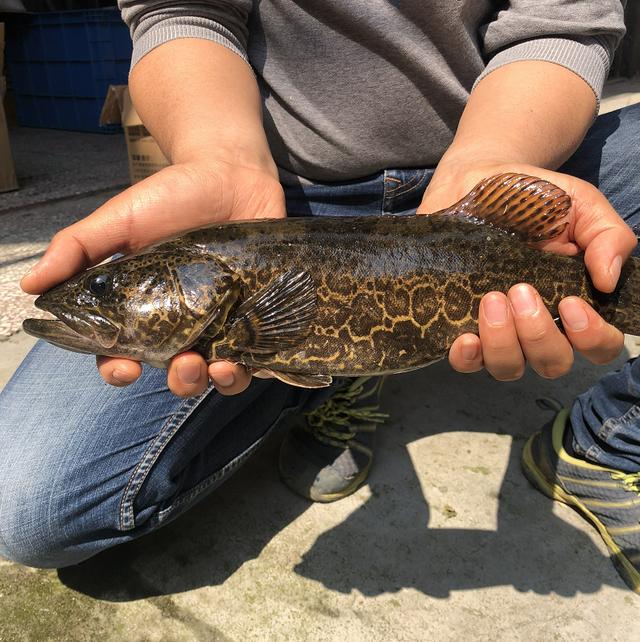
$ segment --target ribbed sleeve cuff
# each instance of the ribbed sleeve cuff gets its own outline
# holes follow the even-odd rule
[[[602,91],[610,66],[610,58],[607,48],[600,43],[594,36],[580,39],[558,38],[539,38],[518,43],[498,53],[491,59],[483,72],[476,81],[474,86],[483,78],[500,67],[513,62],[524,60],[535,60],[546,61],[558,64],[574,72],[589,84],[596,97],[598,109]]]
[[[184,38],[198,38],[212,41],[224,46],[241,57],[248,63],[247,53],[240,42],[233,33],[217,22],[204,18],[179,16],[167,18],[152,26],[138,38],[134,39],[131,70],[141,58],[158,46],[172,40]]]

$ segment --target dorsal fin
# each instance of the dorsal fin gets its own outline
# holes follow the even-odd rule
[[[563,232],[569,224],[566,218],[571,208],[571,200],[568,194],[548,181],[524,174],[512,173],[505,173],[487,178],[479,183],[460,201],[441,213],[474,218],[493,225],[503,230],[517,235],[524,240],[534,242],[542,241],[554,238]]]

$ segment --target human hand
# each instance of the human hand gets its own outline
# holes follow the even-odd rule
[[[449,361],[456,371],[468,373],[486,368],[494,378],[503,381],[515,380],[523,376],[526,360],[541,377],[555,378],[567,373],[572,366],[574,348],[594,364],[608,363],[619,354],[623,345],[623,334],[605,321],[584,301],[576,297],[567,297],[559,304],[559,312],[566,335],[560,331],[535,289],[524,283],[512,287],[507,294],[496,292],[487,293],[481,300],[479,318],[479,336],[468,333],[457,338],[449,350]],[[427,214],[446,208],[461,198],[482,179],[502,172],[515,172],[533,175],[552,182],[570,195],[572,202],[569,225],[560,236],[539,245],[542,249],[565,255],[574,255],[583,251],[586,266],[596,288],[604,292],[614,291],[623,264],[637,243],[636,237],[601,193],[591,184],[571,176],[523,164],[452,162],[445,159],[438,168],[425,194],[418,213]]]
[[[247,218],[285,217],[284,195],[274,167],[234,163],[219,160],[191,161],[169,166],[111,199],[89,216],[57,233],[42,258],[21,281],[22,290],[32,294],[39,294],[115,253],[132,253],[152,244],[183,232],[217,222]],[[209,377],[221,394],[235,394],[244,390],[250,383],[251,375],[243,366],[221,361],[207,365],[203,357],[193,351],[180,354],[173,358],[167,373],[167,384],[174,394],[185,397],[197,395],[207,389]],[[140,363],[127,359],[99,356],[97,362],[100,374],[106,382],[116,386],[124,386],[134,382],[142,373]]]

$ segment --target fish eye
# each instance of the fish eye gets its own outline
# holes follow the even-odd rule
[[[88,288],[92,294],[98,297],[104,295],[108,288],[109,282],[109,276],[104,274],[100,274],[90,279],[88,284]]]

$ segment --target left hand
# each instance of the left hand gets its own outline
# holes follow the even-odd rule
[[[479,319],[479,336],[468,333],[457,338],[449,350],[449,361],[455,370],[465,373],[474,372],[486,368],[493,377],[502,381],[516,380],[523,375],[526,361],[543,378],[556,378],[565,374],[572,368],[574,348],[595,364],[608,363],[623,350],[623,334],[605,321],[584,301],[576,297],[565,298],[559,305],[559,312],[566,335],[560,331],[535,289],[524,283],[512,287],[507,294],[496,292],[487,293],[481,301]],[[528,174],[550,181],[568,193],[572,200],[569,226],[561,236],[541,244],[540,248],[564,255],[575,255],[584,250],[585,264],[596,288],[603,292],[613,292],[620,275],[621,266],[636,246],[637,239],[600,191],[587,182],[571,176],[524,164],[495,162],[483,164],[448,163],[443,159],[426,191],[418,213],[423,215],[447,208],[464,196],[482,179],[502,172],[516,172]]]

